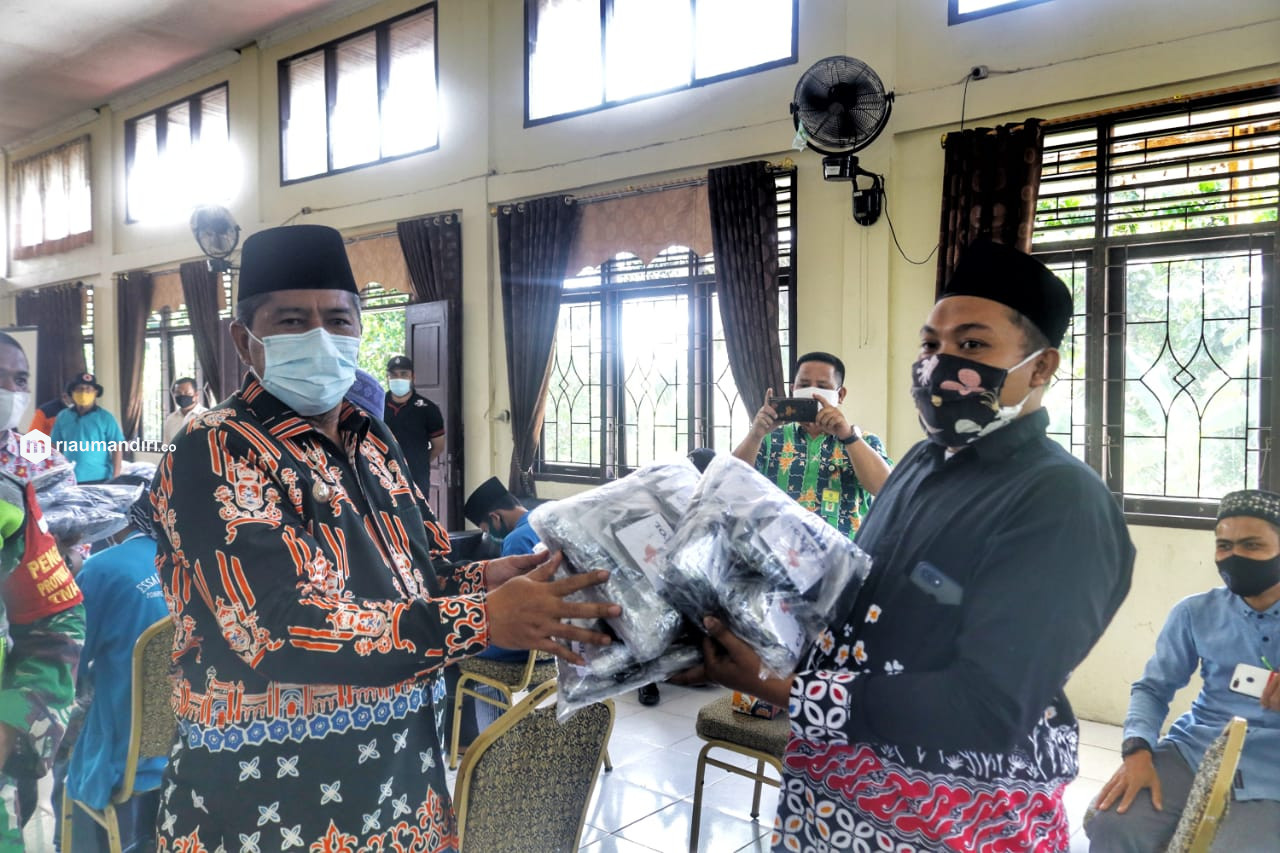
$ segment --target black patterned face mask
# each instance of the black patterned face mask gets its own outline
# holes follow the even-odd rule
[[[1280,556],[1259,560],[1232,554],[1216,563],[1219,574],[1230,591],[1235,594],[1245,598],[1259,595],[1280,582]]]
[[[1011,406],[1000,406],[1000,394],[1008,375],[1034,360],[1044,350],[1037,350],[1012,367],[1004,369],[957,356],[938,353],[919,359],[912,366],[912,395],[923,427],[929,440],[944,447],[957,448],[967,445],[1013,421],[1021,412],[1031,392],[1019,402]]]

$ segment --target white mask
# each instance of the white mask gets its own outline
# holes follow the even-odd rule
[[[814,386],[808,386],[809,387],[794,388],[792,392],[792,397],[797,398],[810,398],[824,400],[833,406],[839,406],[839,391],[836,389],[825,389]]]
[[[249,336],[264,346],[264,372],[257,378],[265,389],[300,415],[308,417],[328,412],[339,404],[354,382],[360,338],[333,334],[322,328],[316,328],[304,333],[271,335],[260,340],[250,332]]]
[[[0,431],[8,431],[16,429],[30,402],[30,393],[23,391],[10,391],[6,389],[0,389]]]
[[[404,396],[409,394],[411,389],[411,381],[407,379],[399,378],[395,379],[390,379],[388,383],[391,393],[396,396]]]

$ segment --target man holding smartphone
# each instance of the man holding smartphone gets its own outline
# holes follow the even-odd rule
[[[1247,719],[1248,731],[1239,762],[1234,800],[1217,833],[1213,849],[1235,853],[1274,851],[1280,836],[1280,675],[1272,671],[1280,653],[1280,495],[1260,490],[1230,492],[1221,500],[1216,529],[1215,561],[1225,585],[1181,600],[1170,613],[1141,679],[1133,685],[1122,747],[1124,762],[1099,794],[1097,814],[1086,827],[1093,851],[1156,851],[1165,849],[1182,814],[1196,768],[1211,743],[1234,715]],[[1163,740],[1158,737],[1173,696],[1199,668],[1205,682],[1190,711],[1176,720]]]
[[[837,356],[824,352],[810,352],[797,359],[791,398],[776,399],[772,388],[766,391],[765,402],[753,420],[750,432],[734,451],[735,456],[753,465],[804,507],[821,515],[828,523],[852,538],[893,466],[880,439],[851,424],[839,407],[846,397],[844,364]]]

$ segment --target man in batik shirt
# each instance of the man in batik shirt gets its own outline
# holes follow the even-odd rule
[[[792,397],[817,399],[820,408],[816,420],[809,423],[783,422],[770,402],[774,390],[767,389],[765,402],[753,420],[751,430],[734,452],[735,456],[749,463],[804,507],[816,513],[846,536],[853,537],[893,466],[879,438],[850,423],[839,407],[846,398],[844,363],[837,357],[827,352],[811,352],[798,358],[792,384]]]
[[[773,837],[774,851],[845,850],[859,843],[900,852],[944,850],[1067,851],[1070,833],[1062,793],[1077,772],[1078,727],[1062,687],[1103,631],[1128,591],[1134,553],[1121,512],[1100,478],[1046,435],[1048,420],[1041,398],[1059,363],[1058,347],[1072,315],[1071,296],[1063,283],[1037,261],[1010,248],[985,242],[971,245],[924,326],[911,389],[928,440],[913,447],[884,485],[856,541],[874,560],[865,584],[847,593],[830,625],[791,677],[760,680],[756,655],[713,619],[706,651],[711,678],[789,706],[792,727]]]
[[[33,479],[51,473],[66,461],[46,444],[34,462],[23,457],[17,427],[29,400],[29,362],[18,340],[0,332],[0,472],[0,575],[3,585],[3,604],[0,608],[0,644],[11,646],[1,653],[4,686],[0,687],[0,840],[0,852],[23,850],[22,820],[35,809],[36,780],[48,773],[75,700],[74,677],[85,630],[82,596],[56,542],[48,532],[35,498]]]
[[[549,580],[559,560],[528,556],[464,565],[445,596],[432,561],[449,550],[448,538],[409,479],[404,457],[385,425],[342,398],[353,382],[361,326],[357,292],[339,232],[320,226],[293,226],[256,233],[244,243],[233,337],[240,356],[252,369],[237,395],[193,421],[159,465],[152,495],[158,534],[158,568],[176,627],[174,658],[179,670],[172,699],[180,730],[162,788],[158,838],[160,851],[396,849],[446,852],[456,846],[456,829],[441,762],[439,668],[494,644],[539,649],[576,659],[551,636],[603,643],[604,636],[563,625],[560,619],[619,612],[617,607],[565,603],[562,596],[603,579],[593,572],[586,584]]]

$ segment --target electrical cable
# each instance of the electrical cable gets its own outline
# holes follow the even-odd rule
[[[891,233],[894,243],[903,259],[909,263],[915,265],[923,265],[929,262],[937,251],[939,247],[940,243],[936,243],[924,260],[918,261],[911,259],[904,251],[898,239],[889,210],[887,193],[882,193],[882,199],[885,216],[890,228]]]
[[[959,129],[960,131],[964,131],[967,97],[967,91],[970,81],[974,79],[972,72],[965,77],[963,90]]]

